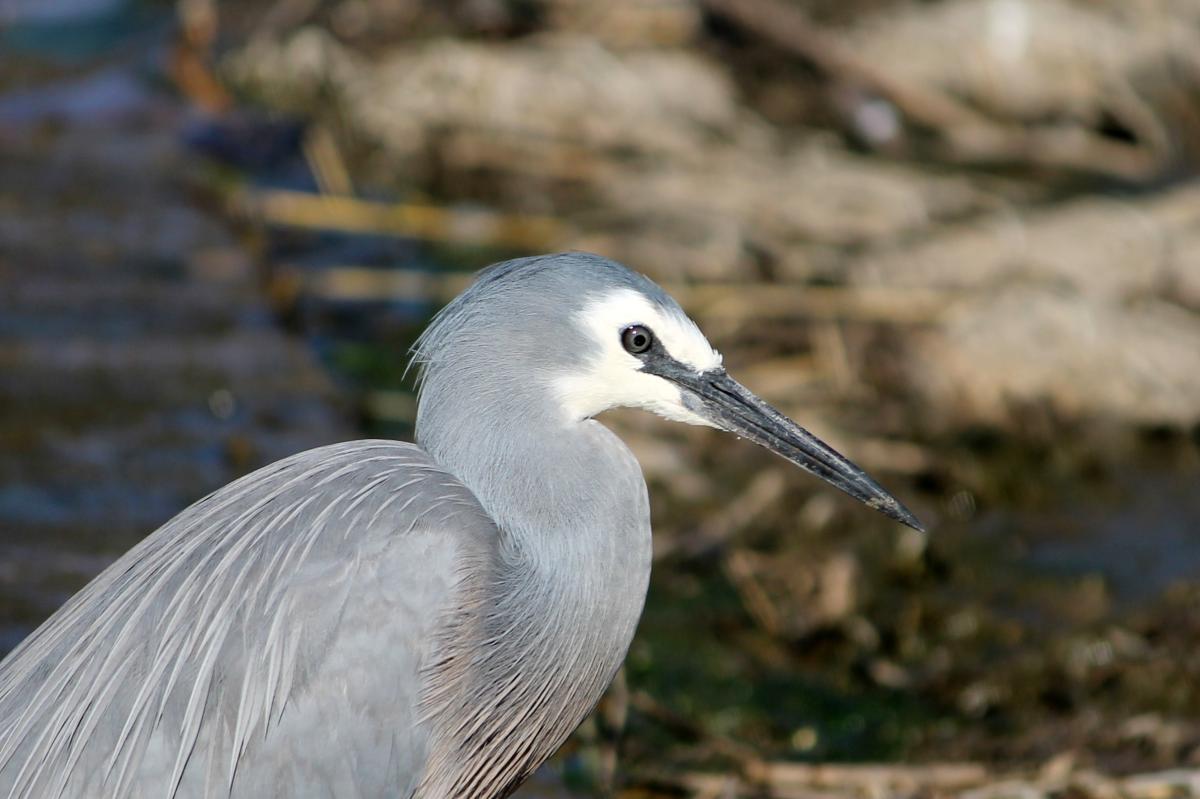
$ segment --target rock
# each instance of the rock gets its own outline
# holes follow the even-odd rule
[[[1151,300],[1134,303],[1098,302],[1068,287],[1057,291],[1018,284],[975,296],[950,311],[937,330],[917,336],[916,354],[910,370],[912,385],[925,395],[930,407],[942,409],[944,424],[971,419],[1006,424],[1022,406],[1047,404],[1064,417],[1114,418],[1134,423],[1191,425],[1200,420],[1200,317],[1176,306]]]
[[[449,132],[479,132],[535,148],[571,147],[582,153],[618,153],[627,158],[703,159],[713,138],[732,135],[739,122],[739,109],[728,77],[704,59],[683,51],[646,51],[617,55],[592,40],[576,36],[548,36],[514,45],[442,39],[395,48],[373,63],[358,58],[321,30],[310,27],[281,42],[259,41],[229,59],[226,72],[239,85],[255,89],[281,105],[313,107],[312,96],[323,88],[337,98],[348,124],[401,161],[425,157]]]
[[[1200,237],[1200,186],[1184,185],[1149,200],[1084,197],[1054,207],[988,214],[949,227],[904,246],[868,251],[846,269],[851,284],[946,291],[945,312],[912,338],[915,354],[907,369],[912,384],[945,424],[984,420],[996,423],[1010,422],[1016,409],[1044,402],[1065,417],[1107,418],[1136,423],[1189,425],[1200,419],[1200,264],[1196,255]]]
[[[992,214],[952,227],[909,246],[869,254],[857,260],[850,269],[851,281],[910,287],[955,289],[969,292],[986,291],[1018,283],[1064,288],[1101,302],[1164,296],[1200,309],[1200,257],[1194,243],[1200,243],[1200,185],[1185,185],[1148,202],[1087,196],[1052,208]]]

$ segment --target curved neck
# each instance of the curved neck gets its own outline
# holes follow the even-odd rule
[[[417,414],[416,441],[442,466],[470,488],[506,535],[537,539],[581,530],[580,522],[603,521],[613,506],[629,502],[632,492],[645,492],[639,468],[623,443],[597,422],[569,420],[543,380],[535,378],[517,379],[496,367],[483,376],[456,366],[442,366],[425,375]]]
[[[651,555],[648,499],[640,469],[626,446],[598,421],[566,422],[558,410],[526,394],[497,395],[487,399],[439,387],[436,405],[426,405],[418,417],[418,442],[443,467],[470,488],[499,528],[482,579],[470,579],[471,608],[452,614],[438,666],[430,678],[428,715],[432,723],[432,752],[419,797],[503,797],[555,750],[598,702],[625,656],[645,600]]]

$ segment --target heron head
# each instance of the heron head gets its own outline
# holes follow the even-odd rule
[[[519,417],[545,423],[545,413],[556,413],[569,425],[616,407],[644,408],[672,420],[718,428],[750,440],[778,454],[888,516],[920,530],[914,515],[855,465],[731,378],[724,370],[721,357],[677,302],[649,279],[607,259],[584,253],[566,253],[501,263],[482,272],[473,285],[442,311],[415,347],[423,381],[417,421],[418,442],[437,448],[439,439],[467,429],[463,421],[490,412],[489,424],[513,425]]]
[[[647,279],[638,275],[639,281],[614,285],[587,296],[576,313],[574,322],[591,344],[591,354],[555,379],[555,389],[565,413],[572,419],[584,419],[614,407],[644,408],[672,420],[718,428],[761,445],[888,516],[920,531],[924,528],[911,512],[853,463],[730,377],[723,367],[722,357],[672,298]]]

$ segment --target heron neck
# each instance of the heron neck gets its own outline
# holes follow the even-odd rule
[[[635,459],[619,439],[595,420],[566,420],[555,403],[532,396],[523,387],[482,396],[464,386],[458,391],[435,383],[427,386],[418,415],[417,441],[437,462],[470,488],[506,535],[551,547],[606,522],[633,505],[645,515],[645,485]]]
[[[435,712],[447,729],[461,729],[464,723],[499,734],[481,735],[472,742],[449,742],[425,781],[430,796],[503,796],[502,783],[480,785],[479,774],[492,774],[498,780],[515,781],[553,752],[593,708],[623,661],[642,610],[650,571],[649,505],[641,472],[628,448],[604,426],[592,420],[555,425],[546,416],[519,417],[460,436],[418,436],[419,441],[441,465],[470,487],[498,526],[489,579],[478,588],[487,613],[485,626],[464,631],[456,650],[467,653],[473,667],[454,672],[466,685],[438,687],[438,695],[457,698]],[[527,707],[496,697],[496,684],[510,685],[531,703]],[[512,763],[512,773],[497,775],[487,769],[472,771],[466,766],[482,761]],[[476,685],[468,675],[485,675],[488,680]]]

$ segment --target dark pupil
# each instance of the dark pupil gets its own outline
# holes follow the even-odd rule
[[[624,345],[627,350],[635,354],[643,352],[649,348],[651,341],[650,332],[643,327],[636,326],[625,329],[623,340]]]

